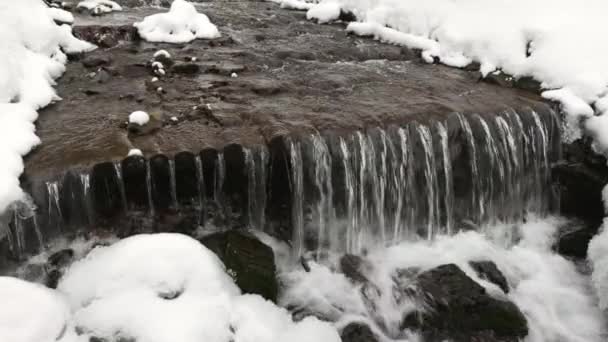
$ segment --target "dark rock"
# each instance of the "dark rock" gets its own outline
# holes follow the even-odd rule
[[[267,216],[272,218],[272,221],[268,223],[270,229],[274,235],[286,241],[290,241],[292,237],[291,226],[291,214],[292,202],[290,178],[291,170],[288,146],[285,137],[279,136],[274,138],[269,142],[270,164],[268,183]]]
[[[152,198],[155,210],[166,211],[172,206],[171,183],[171,175],[169,159],[164,155],[161,154],[153,156],[150,160],[150,167],[152,191]]]
[[[349,324],[342,330],[341,334],[341,338],[342,342],[377,342],[380,340],[367,324],[355,322]]]
[[[369,281],[363,272],[363,268],[366,267],[365,261],[362,257],[355,255],[349,254],[345,254],[340,260],[340,268],[343,274],[349,279],[355,283],[364,283]]]
[[[53,254],[49,257],[47,262],[50,266],[58,268],[62,268],[68,265],[72,260],[74,256],[74,251],[71,249],[64,249]]]
[[[70,171],[64,175],[61,186],[59,189],[59,202],[61,210],[61,216],[64,226],[80,226],[88,223],[86,200],[80,174],[78,172]]]
[[[278,286],[274,256],[272,249],[258,240],[254,237],[239,231],[232,230],[226,232],[218,233],[205,237],[200,240],[204,245],[218,255],[223,262],[227,269],[234,277],[236,283],[244,293],[258,294],[267,299],[276,302],[278,291]]]
[[[281,92],[283,88],[282,84],[278,81],[262,79],[259,79],[252,83],[251,90],[255,93],[259,95],[268,96],[277,94]]]
[[[81,62],[85,67],[90,68],[94,68],[111,64],[112,60],[110,56],[108,55],[87,55]]]
[[[557,252],[563,255],[579,258],[586,258],[588,247],[590,241],[596,233],[594,229],[589,229],[589,227],[583,223],[569,227],[564,231],[560,232],[557,244],[555,247]]]
[[[518,88],[530,91],[537,93],[540,93],[541,89],[541,83],[531,77],[528,76],[524,77],[516,78],[513,84],[516,88]]]
[[[205,192],[205,195],[208,200],[212,200],[215,196],[217,186],[216,183],[216,174],[217,168],[219,161],[218,155],[218,151],[210,148],[211,149],[205,149],[200,152],[201,162],[202,160],[203,176]]]
[[[49,271],[48,270],[47,275],[45,281],[45,285],[50,288],[52,289],[56,289],[61,278],[63,274],[62,273],[59,269],[53,269]]]
[[[507,281],[505,277],[502,273],[498,268],[494,262],[490,261],[469,261],[469,265],[474,269],[479,277],[493,283],[499,287],[505,293],[509,293],[509,286]]]
[[[101,84],[106,83],[111,79],[111,75],[106,69],[102,68],[100,68],[93,79],[94,82],[99,83]]]
[[[481,78],[482,81],[491,84],[497,85],[503,87],[512,87],[514,82],[513,77],[509,75],[502,72],[491,72],[486,76]]]
[[[123,206],[121,196],[121,188],[114,164],[110,162],[106,162],[94,165],[93,167],[90,179],[92,200],[95,215],[98,219],[113,218],[122,212]]]
[[[240,225],[244,224],[247,217],[248,189],[249,182],[244,150],[242,146],[237,144],[230,144],[224,148],[225,176],[225,180],[223,186],[223,193],[225,197],[227,207],[232,218],[236,220],[233,224]]]
[[[189,205],[198,204],[199,200],[199,178],[195,156],[195,155],[189,152],[183,152],[177,154],[174,159],[175,161],[176,189],[176,194],[178,202],[182,205]]]
[[[127,200],[127,204],[130,210],[143,210],[149,207],[147,180],[146,181],[147,173],[147,161],[141,156],[134,155],[136,156],[130,156],[124,159],[121,164],[122,173],[125,190],[125,195]]]
[[[185,63],[179,62],[181,63],[177,63],[171,67],[171,71],[176,74],[193,75],[200,73],[201,69],[200,65],[193,63]]]
[[[434,268],[419,275],[416,281],[418,289],[423,295],[430,310],[424,313],[416,312],[404,318],[403,327],[418,331],[429,341],[436,341],[447,339],[458,342],[471,341],[503,341],[516,342],[528,335],[528,325],[525,317],[516,305],[511,302],[499,300],[489,296],[484,288],[470,278],[454,264],[448,264]]]

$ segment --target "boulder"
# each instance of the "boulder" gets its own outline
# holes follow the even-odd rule
[[[272,249],[254,237],[244,232],[232,230],[224,232],[212,234],[201,239],[200,242],[215,253],[222,261],[243,293],[257,294],[276,303],[278,291],[278,286],[274,256]]]
[[[446,264],[422,273],[416,278],[416,288],[430,309],[423,312],[414,312],[403,319],[402,327],[420,332],[427,341],[439,341],[445,339],[449,339],[456,342],[473,341],[490,341],[513,342],[518,341],[528,335],[528,326],[525,316],[514,303],[497,299],[488,295],[483,287],[471,279],[457,266],[453,264]]]
[[[470,261],[469,264],[475,271],[479,277],[497,285],[505,294],[509,292],[509,286],[507,281],[505,277],[502,273],[498,268],[494,262],[490,261]]]
[[[341,338],[342,342],[377,342],[380,340],[367,324],[358,322],[354,322],[347,325],[341,332]]]
[[[342,272],[348,279],[357,284],[360,283],[365,283],[369,281],[364,272],[364,267],[367,266],[364,259],[360,256],[349,254],[345,254],[340,260],[340,268]]]

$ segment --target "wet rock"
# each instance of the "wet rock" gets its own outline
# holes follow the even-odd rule
[[[87,55],[81,62],[85,67],[90,68],[94,68],[102,66],[110,65],[112,61],[112,60],[111,56],[107,55]]]
[[[59,189],[59,202],[61,210],[61,216],[64,226],[80,226],[88,222],[86,198],[80,174],[78,172],[70,171],[64,175],[61,186]]]
[[[49,271],[47,271],[47,276],[46,274],[45,284],[46,286],[52,289],[56,289],[61,278],[63,274],[62,273],[59,269],[53,269]]]
[[[90,179],[92,200],[93,204],[94,212],[97,218],[102,220],[115,217],[122,212],[121,188],[114,164],[110,162],[106,162],[95,165],[92,170]]]
[[[245,153],[243,147],[237,144],[230,144],[224,148],[225,172],[225,181],[222,188],[228,208],[232,217],[236,220],[234,224],[240,225],[245,224],[248,204],[248,185],[249,183],[247,166],[245,160]]]
[[[258,240],[254,237],[242,232],[232,230],[226,232],[218,233],[202,238],[201,243],[218,255],[241,290],[245,293],[257,294],[269,300],[276,302],[278,291],[278,286],[274,256],[272,249]]]
[[[148,200],[147,171],[147,162],[142,156],[134,155],[126,158],[122,161],[121,166],[127,204],[130,210],[145,210],[149,205]]]
[[[95,44],[102,48],[108,48],[116,46],[122,41],[139,41],[139,35],[136,28],[131,25],[112,25],[108,26],[96,25],[90,25],[82,26],[78,25],[73,27],[73,33],[78,38]]]
[[[202,163],[203,173],[204,186],[205,190],[205,195],[207,199],[212,199],[215,197],[216,187],[216,173],[217,167],[219,162],[218,151],[214,149],[203,149],[200,153]]]
[[[364,323],[355,322],[349,324],[342,330],[340,335],[342,342],[378,342],[379,338],[374,333],[368,325]]]
[[[266,96],[275,95],[279,93],[283,90],[283,86],[279,81],[263,79],[259,79],[254,81],[251,85],[251,90],[256,94]]]
[[[100,68],[93,79],[94,82],[99,83],[101,84],[106,83],[111,79],[111,75],[106,69],[102,68]]]
[[[499,287],[505,293],[509,293],[509,286],[507,281],[505,277],[502,273],[498,268],[494,262],[490,261],[469,261],[469,265],[474,269],[479,277],[493,283]]]
[[[578,258],[586,258],[589,243],[595,234],[596,232],[583,223],[579,224],[575,224],[567,228],[560,232],[557,244],[555,247],[557,252],[563,255]]]
[[[268,181],[267,215],[273,219],[268,224],[277,237],[287,241],[292,237],[291,226],[292,228],[291,219],[292,201],[290,180],[291,166],[289,156],[289,152],[285,137],[279,136],[274,138],[269,142],[270,163]]]
[[[74,250],[67,248],[69,249],[64,249],[57,252],[53,254],[48,258],[47,263],[49,265],[53,267],[60,268],[62,268],[68,265],[72,260],[74,256]]]
[[[340,260],[340,268],[343,274],[349,279],[355,283],[364,283],[369,281],[363,272],[363,268],[366,267],[365,261],[362,257],[355,255],[349,254],[345,254]]]
[[[189,63],[179,62],[181,63],[177,63],[171,67],[171,71],[176,74],[189,75],[193,75],[197,74],[201,72],[201,66],[195,63]]]
[[[195,155],[189,152],[183,152],[177,154],[174,159],[175,161],[176,189],[176,193],[177,199],[180,205],[189,205],[198,204],[199,198],[199,190],[198,172],[195,157]]]
[[[152,191],[152,198],[155,210],[165,211],[169,209],[173,204],[171,184],[171,175],[169,159],[164,155],[160,154],[153,156],[150,160],[150,167]]]
[[[493,72],[491,73],[490,73],[486,76],[481,78],[482,81],[491,84],[497,85],[503,87],[512,87],[513,85],[513,81],[514,81],[513,77],[507,74],[500,72]]]
[[[528,335],[528,325],[525,317],[516,305],[511,302],[496,299],[488,295],[484,288],[470,278],[454,264],[446,264],[422,273],[416,278],[416,285],[431,310],[424,313],[416,312],[404,318],[402,327],[418,331],[429,341],[437,341],[448,339],[458,342],[473,341],[489,341],[516,342]]]

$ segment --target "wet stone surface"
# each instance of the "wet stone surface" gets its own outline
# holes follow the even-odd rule
[[[346,34],[341,24],[318,25],[305,19],[305,13],[280,9],[276,4],[263,2],[219,2],[201,3],[199,10],[207,14],[220,29],[222,37],[215,40],[198,40],[188,44],[154,44],[140,41],[131,23],[162,10],[157,8],[135,8],[99,17],[76,13],[74,32],[82,38],[97,43],[100,48],[83,56],[73,56],[56,90],[63,99],[41,111],[36,127],[43,143],[26,158],[26,175],[33,178],[46,177],[76,167],[88,167],[101,162],[123,159],[131,148],[141,149],[146,157],[160,153],[170,155],[185,151],[197,153],[205,148],[220,148],[233,143],[249,146],[268,143],[275,136],[318,131],[350,132],[357,129],[418,121],[441,120],[453,112],[493,114],[507,107],[519,108],[538,105],[542,101],[532,93],[480,82],[477,72],[421,63],[417,52]],[[153,118],[152,126],[136,132],[128,129],[126,122],[129,114],[137,110],[147,111]],[[154,53],[165,48],[171,55],[171,62],[163,66],[166,75],[161,75],[151,63]]]

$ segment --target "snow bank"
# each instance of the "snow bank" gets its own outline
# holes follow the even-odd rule
[[[350,283],[340,274],[334,272],[335,265],[325,266],[312,263],[311,272],[287,270],[284,276],[288,289],[281,300],[283,305],[305,305],[329,317],[340,316],[344,325],[349,320],[360,320],[368,322],[381,320],[388,331],[389,338],[399,337],[401,321],[404,315],[417,307],[417,303],[407,302],[396,303],[391,290],[393,286],[392,276],[397,269],[419,268],[423,271],[447,263],[455,263],[473,279],[486,288],[489,294],[500,298],[506,296],[497,286],[479,278],[467,262],[471,260],[492,260],[504,274],[511,288],[508,298],[517,304],[528,319],[529,335],[525,341],[532,342],[561,341],[602,342],[602,316],[595,304],[593,296],[587,291],[585,278],[578,273],[572,263],[552,251],[551,246],[555,240],[559,220],[551,219],[541,221],[533,219],[517,229],[522,239],[516,246],[510,246],[499,240],[492,240],[477,232],[466,232],[451,236],[440,236],[434,241],[405,242],[391,248],[372,251],[368,256],[373,268],[367,275],[381,291],[382,295],[362,296],[361,288]],[[506,226],[486,227],[498,236],[506,236],[505,232],[513,228]],[[368,312],[370,298],[375,311]],[[607,245],[604,255],[608,255]]]
[[[323,20],[328,18],[325,6],[338,4],[345,11],[354,13],[361,22],[350,23],[348,30],[358,34],[369,35],[390,43],[404,45],[423,50],[423,56],[429,63],[437,59],[446,64],[461,67],[473,61],[480,62],[482,73],[487,74],[497,69],[516,77],[531,76],[542,82],[543,88],[548,90],[567,89],[563,92],[547,93],[546,97],[563,102],[566,113],[576,116],[592,114],[591,105],[608,92],[608,45],[603,43],[608,35],[608,27],[604,23],[604,17],[608,10],[608,2],[601,0],[590,0],[583,3],[567,0],[511,0],[458,0],[454,1],[436,0],[320,0],[318,5],[311,5],[308,1],[295,4],[290,0],[281,2],[292,8],[309,9],[308,18]],[[575,139],[580,134],[570,131],[568,136]]]
[[[56,94],[53,88],[54,80],[63,73],[67,59],[65,53],[70,53],[91,50],[95,46],[78,40],[72,36],[70,27],[66,25],[58,26],[52,20],[58,18],[69,19],[70,15],[56,9],[49,9],[41,0],[19,0],[21,1],[0,2],[0,39],[3,43],[0,47],[0,127],[0,159],[2,163],[0,170],[0,212],[4,211],[9,204],[23,198],[23,192],[20,188],[18,179],[23,170],[22,156],[28,153],[39,141],[35,134],[34,122],[37,118],[36,110],[60,98]]]
[[[236,341],[279,342],[287,341],[300,342],[339,342],[340,338],[334,328],[313,318],[297,323],[293,322],[289,313],[258,296],[240,294],[239,290],[225,271],[221,261],[211,252],[194,239],[178,234],[135,235],[110,246],[95,249],[84,259],[71,266],[58,286],[58,290],[65,294],[72,308],[76,324],[91,335],[103,337],[119,335],[136,338],[138,342],[164,342],[173,340],[183,342],[223,342]]]
[[[155,14],[144,18],[143,22],[138,22],[134,24],[142,38],[151,42],[186,43],[196,39],[211,39],[220,37],[220,33],[215,25],[211,23],[206,15],[198,12],[192,4],[184,0],[174,0],[168,13]]]
[[[49,289],[40,285],[9,277],[0,277],[0,301],[2,305],[0,312],[0,340],[9,342],[66,342],[74,340],[74,333],[69,324],[70,310],[64,299],[60,295]]]

